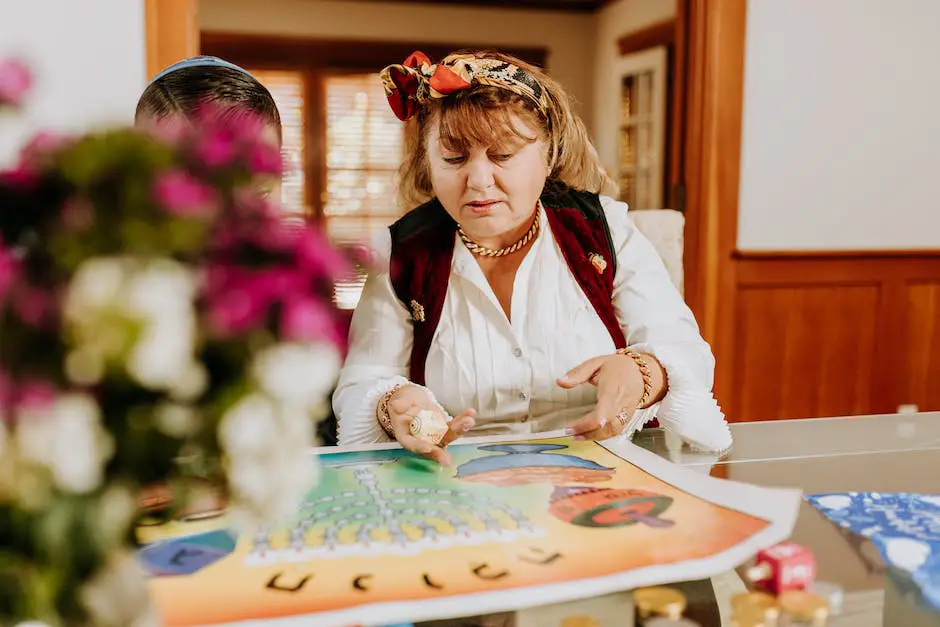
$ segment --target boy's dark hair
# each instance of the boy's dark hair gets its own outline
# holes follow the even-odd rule
[[[183,67],[163,73],[150,83],[139,98],[134,119],[139,121],[143,118],[161,119],[175,115],[191,116],[205,105],[214,106],[224,113],[228,111],[242,111],[257,115],[277,128],[279,138],[281,133],[281,122],[279,112],[271,94],[258,80],[243,70],[212,64]]]

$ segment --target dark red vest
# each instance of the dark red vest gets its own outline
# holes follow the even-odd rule
[[[431,342],[440,319],[450,277],[457,224],[435,198],[408,213],[390,227],[391,237],[390,278],[397,297],[412,314],[414,339],[410,363],[410,380],[422,386],[425,382],[425,365]],[[550,180],[544,188],[541,198],[551,230],[573,274],[607,329],[618,349],[627,345],[612,302],[613,284],[616,267],[616,258],[605,215],[597,194],[573,190]],[[607,264],[601,271],[591,260],[591,255],[599,255]]]

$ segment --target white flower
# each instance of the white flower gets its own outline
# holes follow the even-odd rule
[[[67,360],[66,369],[70,380],[80,384],[94,384],[103,374],[107,364],[126,359],[125,366],[129,375],[145,388],[156,390],[179,391],[178,400],[190,400],[205,390],[205,378],[193,364],[198,330],[194,302],[197,285],[196,274],[184,265],[169,259],[141,261],[127,257],[94,258],[81,265],[70,285],[65,302],[65,318],[75,345]]]
[[[158,390],[169,390],[182,376],[191,371],[195,344],[196,328],[195,318],[189,311],[177,315],[169,316],[153,321],[145,328],[128,356],[127,371],[136,381],[146,388]]]
[[[140,271],[133,274],[124,296],[127,309],[145,320],[159,320],[169,317],[175,317],[190,311],[197,285],[194,273],[185,266],[170,259],[158,259],[151,262]]]
[[[129,488],[123,485],[110,485],[101,497],[99,510],[97,516],[100,522],[96,525],[95,532],[101,536],[104,545],[115,546],[122,544],[125,540],[127,531],[133,523],[134,517],[138,511],[138,501],[135,497],[136,491],[132,492]]]
[[[108,561],[81,590],[81,598],[92,619],[90,623],[104,627],[157,627],[159,621],[151,604],[147,588],[145,575],[134,554],[129,551],[122,551],[111,556]]]
[[[100,353],[85,345],[70,352],[66,358],[65,365],[66,373],[70,381],[79,385],[93,385],[99,383],[105,374],[105,364]]]
[[[263,457],[276,451],[280,442],[275,404],[269,399],[259,394],[253,394],[242,399],[226,412],[219,425],[219,439],[227,453],[234,458],[246,457]]]
[[[123,288],[127,269],[127,263],[119,258],[94,258],[86,261],[78,268],[69,286],[64,305],[65,318],[71,321],[81,321],[89,314],[106,307],[117,301]]]
[[[341,363],[340,355],[333,346],[325,344],[280,343],[265,349],[256,356],[252,364],[252,372],[262,390],[275,399],[283,403],[310,409],[320,404],[334,385]]]
[[[4,425],[3,415],[0,415],[0,497],[2,497],[9,487],[14,475],[13,468],[13,462],[14,452],[9,442],[10,438]]]
[[[234,499],[233,507],[237,510],[236,518],[244,520],[248,525],[273,524],[294,513],[305,493],[315,485],[318,467],[310,449],[312,441],[313,424],[306,409],[277,403],[264,395],[255,393],[244,398],[226,413],[219,428],[220,440],[227,454],[226,465],[228,480]]]
[[[164,403],[154,410],[154,420],[156,428],[168,436],[182,439],[196,433],[200,425],[199,416],[195,410],[189,407],[173,403]]]
[[[278,524],[296,513],[303,498],[317,483],[319,476],[319,464],[309,450],[295,450],[286,452],[260,463],[253,462],[250,458],[243,458],[232,464],[228,470],[229,485],[235,498],[233,505],[235,520],[240,521],[240,527],[247,528]]]
[[[33,412],[22,412],[18,417],[15,435],[17,445],[23,460],[45,467],[50,471],[54,483],[63,490],[78,493],[86,493],[97,487],[102,482],[105,463],[113,453],[113,441],[110,434],[102,426],[99,406],[90,396],[82,394],[70,394],[58,398],[50,408]]]
[[[193,361],[184,369],[180,371],[172,383],[169,389],[174,399],[180,401],[192,401],[198,398],[206,391],[209,381],[209,375],[204,365],[198,362]]]

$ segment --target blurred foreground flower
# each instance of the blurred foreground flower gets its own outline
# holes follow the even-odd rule
[[[341,363],[342,333],[333,299],[334,281],[350,272],[349,261],[311,224],[287,224],[273,205],[253,192],[255,177],[281,172],[277,151],[262,139],[260,122],[251,116],[218,116],[207,110],[200,123],[154,130],[117,129],[76,137],[38,136],[21,151],[20,161],[0,177],[0,448],[0,625],[33,619],[53,624],[150,625],[154,619],[132,543],[141,494],[169,494],[174,506],[186,510],[189,486],[223,499],[246,525],[270,524],[292,511],[317,479],[316,459],[311,455],[316,423],[328,413],[328,399]],[[20,64],[0,62],[0,104],[21,102],[30,75]]]
[[[32,74],[27,66],[23,61],[16,59],[0,59],[0,105],[5,105],[20,106],[32,85]]]

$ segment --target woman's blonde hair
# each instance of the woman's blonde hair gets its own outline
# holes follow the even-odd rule
[[[515,137],[531,143],[543,138],[548,146],[547,154],[549,179],[559,181],[574,189],[598,193],[615,191],[615,186],[602,164],[580,117],[573,112],[571,98],[562,87],[542,70],[508,54],[486,51],[470,52],[478,57],[497,59],[520,67],[539,82],[547,95],[549,104],[547,117],[542,115],[532,101],[504,88],[476,83],[445,98],[428,100],[406,124],[404,139],[404,158],[399,170],[398,199],[401,210],[411,210],[434,197],[427,155],[427,136],[430,125],[436,115],[439,120],[441,141],[447,148],[465,152],[470,146],[497,146]],[[513,123],[513,116],[517,116],[529,127],[537,130],[538,137],[525,137]]]

